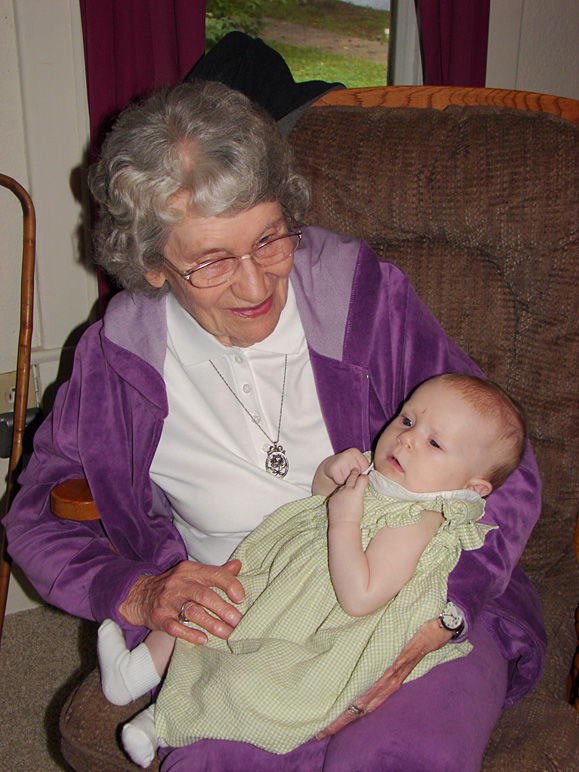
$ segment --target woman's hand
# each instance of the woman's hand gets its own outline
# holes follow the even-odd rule
[[[160,575],[138,577],[119,609],[119,613],[131,625],[144,626],[151,630],[161,630],[195,644],[204,644],[208,640],[206,634],[200,630],[190,628],[177,621],[182,608],[186,619],[221,639],[227,639],[242,617],[238,609],[225,601],[211,587],[219,587],[233,603],[240,603],[245,595],[242,584],[236,579],[241,567],[240,560],[231,560],[223,566],[213,566],[187,561],[182,562]]]
[[[329,726],[316,735],[316,739],[320,740],[337,733],[340,729],[356,720],[364,714],[374,711],[393,694],[397,691],[410,673],[426,654],[441,648],[452,638],[452,632],[441,627],[438,618],[427,622],[419,629],[393,664],[384,674],[367,692],[362,695],[339,717]]]

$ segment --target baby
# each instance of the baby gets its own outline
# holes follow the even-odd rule
[[[210,636],[207,645],[198,647],[178,639],[172,656],[173,640],[163,633],[153,633],[131,653],[126,650],[120,629],[108,619],[99,630],[99,655],[105,696],[118,704],[129,701],[158,683],[170,657],[172,662],[156,705],[147,709],[123,728],[123,743],[132,759],[146,768],[160,743],[178,747],[206,737],[247,741],[274,753],[287,753],[332,722],[383,673],[425,621],[439,616],[445,627],[447,575],[457,563],[461,549],[478,549],[493,526],[478,523],[484,512],[484,499],[516,469],[524,452],[525,430],[520,409],[497,384],[468,375],[449,374],[432,378],[418,387],[380,436],[370,466],[369,455],[352,448],[322,461],[312,484],[313,497],[280,507],[243,541],[233,555],[242,561],[241,579],[247,596],[239,608],[244,616],[227,641]],[[417,678],[435,665],[469,653],[471,646],[466,639],[428,654],[408,677]],[[144,669],[151,675],[144,682],[140,675]]]

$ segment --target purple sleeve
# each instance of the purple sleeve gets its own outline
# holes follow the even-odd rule
[[[35,588],[46,601],[74,615],[99,621],[109,617],[126,628],[126,623],[118,616],[118,608],[135,580],[142,574],[158,574],[183,558],[184,549],[177,541],[167,517],[149,517],[149,510],[138,511],[138,506],[145,498],[116,492],[132,486],[128,479],[126,486],[109,483],[123,466],[120,459],[121,443],[129,433],[119,429],[119,413],[100,411],[101,390],[112,390],[111,381],[99,383],[97,372],[106,372],[96,331],[93,327],[78,345],[72,377],[59,391],[52,412],[36,433],[33,456],[20,480],[21,488],[4,522],[11,556],[24,571]],[[64,480],[83,477],[88,478],[100,512],[118,552],[113,550],[100,522],[75,522],[61,519],[51,514],[50,491]],[[130,550],[116,532],[129,532],[135,548]],[[133,404],[126,412],[133,417],[136,408]],[[92,448],[89,453],[83,444]]]
[[[489,600],[499,598],[507,588],[514,568],[519,560],[539,516],[541,507],[541,482],[533,453],[529,445],[521,465],[499,490],[488,496],[483,522],[499,526],[487,535],[484,546],[474,551],[463,551],[457,565],[450,575],[448,583],[448,597],[465,612],[467,623],[470,627]],[[480,375],[480,370],[447,336],[432,313],[416,294],[406,276],[392,265],[382,263],[383,283],[387,288],[386,297],[381,298],[382,311],[378,324],[384,324],[384,312],[389,316],[385,325],[390,337],[389,346],[392,353],[392,371],[388,374],[383,372],[379,375],[385,395],[385,409],[392,414],[411,389],[431,376],[445,372],[467,372]]]
[[[99,621],[110,617],[123,627],[127,626],[118,613],[118,609],[135,580],[144,573],[159,574],[157,566],[123,558],[114,553],[99,523],[79,523],[56,518],[50,510],[49,492],[54,486],[24,484],[5,520],[10,554],[15,562],[23,569],[27,577],[45,601],[76,616]]]

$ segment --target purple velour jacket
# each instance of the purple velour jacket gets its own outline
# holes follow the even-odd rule
[[[22,486],[5,521],[10,553],[46,601],[77,616],[101,621],[109,616],[126,629],[129,646],[144,638],[145,629],[129,628],[117,611],[134,581],[142,574],[159,574],[188,557],[164,495],[151,481],[149,471],[168,410],[163,374],[167,332],[164,296],[155,299],[121,293],[113,299],[103,321],[91,326],[78,344],[72,376],[60,389],[51,414],[36,433],[34,453],[21,479]],[[413,387],[433,375],[451,371],[480,372],[465,354],[448,338],[398,267],[380,260],[366,243],[317,228],[305,228],[302,246],[295,255],[291,278],[308,344],[321,409],[335,453],[352,446],[366,451]],[[520,466],[508,481],[488,498],[484,521],[500,527],[488,534],[482,549],[464,552],[449,578],[448,596],[465,611],[469,627],[480,614],[510,665],[507,706],[531,690],[541,673],[546,640],[538,596],[526,575],[516,566],[540,512],[540,480],[533,455],[529,448]],[[63,480],[86,476],[102,522],[74,523],[56,518],[50,511],[49,492]]]

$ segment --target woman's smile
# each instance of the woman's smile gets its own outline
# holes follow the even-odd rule
[[[271,310],[273,303],[273,295],[270,295],[265,301],[255,306],[235,308],[227,309],[232,313],[245,318],[257,318],[266,314]]]

